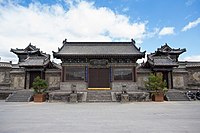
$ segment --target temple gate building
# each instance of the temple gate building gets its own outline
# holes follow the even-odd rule
[[[75,84],[78,90],[96,90],[94,89],[101,90],[107,90],[120,91],[123,84],[129,90],[137,90],[137,78],[136,65],[137,67],[136,61],[144,57],[146,52],[141,52],[135,45],[135,41],[133,40],[130,42],[68,42],[65,40],[62,47],[57,52],[53,52],[53,56],[58,59],[61,59],[62,63],[61,89],[69,90],[72,85]]]

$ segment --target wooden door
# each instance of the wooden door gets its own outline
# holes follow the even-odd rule
[[[35,78],[38,76],[41,78],[44,78],[42,72],[40,71],[34,71],[30,72],[30,77],[29,88],[33,87],[32,86],[32,82],[33,83]]]
[[[91,88],[110,88],[109,79],[109,68],[89,68],[89,82],[88,87]]]
[[[163,72],[163,80],[165,80],[167,84],[167,88],[169,88],[169,78],[168,80],[169,76],[168,78],[168,72]]]

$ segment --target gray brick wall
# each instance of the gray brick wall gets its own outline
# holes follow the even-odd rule
[[[122,89],[123,87],[121,86],[127,86],[125,87],[127,91],[133,91],[138,89],[138,87],[137,82],[130,81],[128,82],[112,82],[111,85],[112,91],[122,91]]]
[[[75,85],[76,86],[76,90],[80,92],[82,91],[86,91],[87,89],[87,83],[85,82],[60,82],[60,89],[63,90],[67,91],[71,91],[72,87],[72,85]]]

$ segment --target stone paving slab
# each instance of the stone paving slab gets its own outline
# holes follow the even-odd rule
[[[127,103],[123,104],[119,103],[80,103],[76,104],[58,103],[32,103],[34,102],[26,103],[7,103],[0,100],[0,133],[200,133],[200,101],[176,102],[164,102],[160,103],[150,102],[143,102]]]

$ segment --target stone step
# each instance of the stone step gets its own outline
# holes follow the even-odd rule
[[[25,90],[21,91],[17,91],[8,96],[8,99],[7,97],[6,102],[30,102],[32,99],[32,95],[33,97],[34,92],[29,90]]]
[[[92,102],[90,103],[95,102],[113,102],[110,100],[101,100],[97,99],[99,100],[90,100],[86,102]]]
[[[90,102],[112,102],[111,92],[109,91],[88,91],[87,94],[87,100],[85,101]]]
[[[167,91],[166,96],[169,102],[170,101],[189,101],[189,99],[185,94],[185,92],[168,92]]]

